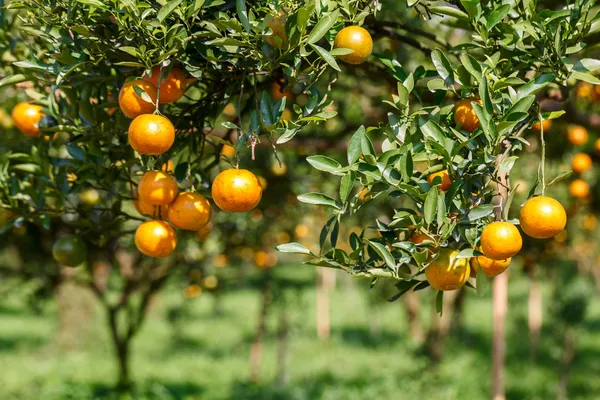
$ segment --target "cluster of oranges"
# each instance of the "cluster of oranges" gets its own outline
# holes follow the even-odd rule
[[[582,152],[575,154],[571,161],[571,167],[574,173],[579,175],[589,170],[592,166],[592,158],[586,153]],[[588,132],[583,126],[572,126],[568,132],[568,139],[574,146],[584,146],[588,141]],[[589,184],[584,180],[582,178],[578,177],[571,182],[569,189],[570,194],[575,198],[584,198],[588,197],[590,190]],[[600,139],[597,139],[594,145],[597,152],[600,152]]]
[[[427,268],[425,272],[426,278],[432,287],[440,291],[455,290],[463,286],[470,276],[474,276],[477,270],[481,268],[487,277],[497,276],[508,268],[512,257],[518,253],[522,246],[522,237],[516,226],[508,222],[502,221],[496,221],[485,226],[480,237],[480,245],[478,249],[484,254],[470,259],[458,257],[459,252],[454,250],[442,249],[436,259]],[[542,239],[553,237],[563,230],[566,224],[567,217],[563,206],[555,199],[545,196],[539,196],[529,199],[521,208],[519,220],[521,228],[525,234],[533,238]],[[454,120],[458,128],[471,133],[479,127],[480,123],[473,109],[473,102],[481,102],[476,99],[463,99],[456,104],[454,111]],[[429,184],[438,186],[442,191],[447,191],[452,186],[452,181],[446,169],[429,175],[428,180]],[[587,139],[587,132],[580,127],[569,132],[570,141],[582,142],[580,136],[585,132],[584,144]],[[592,161],[580,156],[574,161],[581,172],[590,168]],[[416,244],[433,239],[421,233],[417,232],[412,235],[411,241]],[[551,120],[543,120],[542,125],[545,131],[551,127]],[[539,123],[534,129],[542,128]]]

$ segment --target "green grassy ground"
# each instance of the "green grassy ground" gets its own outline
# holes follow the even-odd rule
[[[194,300],[185,300],[175,287],[168,288],[154,305],[146,324],[136,339],[133,349],[133,375],[137,384],[134,398],[147,399],[421,399],[487,399],[490,391],[491,305],[490,293],[480,299],[470,292],[467,298],[463,324],[449,339],[444,359],[434,366],[419,346],[413,345],[406,331],[406,317],[401,303],[372,302],[366,289],[341,278],[331,299],[332,337],[327,343],[316,339],[314,291],[308,288],[290,296],[286,311],[292,325],[288,366],[289,382],[283,387],[277,384],[276,343],[275,337],[277,309],[270,320],[260,384],[250,384],[248,380],[248,355],[258,313],[259,295],[256,291],[242,290],[222,296],[222,315],[215,315],[212,296],[204,294]],[[51,301],[41,314],[34,314],[19,298],[11,297],[0,302],[0,399],[68,399],[115,398],[110,388],[117,374],[102,312],[97,308],[86,329],[78,329],[78,347],[67,351],[59,336],[59,321],[56,305]],[[507,398],[512,399],[548,399],[556,396],[561,349],[554,344],[552,326],[545,325],[540,352],[534,361],[529,356],[526,316],[527,306],[527,280],[515,273],[511,279],[507,333]],[[595,298],[578,338],[576,358],[571,373],[569,399],[600,399],[600,302]],[[186,301],[187,316],[179,321],[177,333],[167,319],[168,312]],[[431,304],[427,303],[423,315],[424,324],[429,323]],[[378,333],[368,326],[375,318],[379,321]],[[433,297],[428,289],[421,293],[424,300]]]

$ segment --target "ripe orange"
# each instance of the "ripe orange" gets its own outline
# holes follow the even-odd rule
[[[478,268],[481,267],[484,272],[486,277],[494,277],[501,274],[509,267],[512,258],[508,258],[504,260],[493,260],[487,257],[483,256],[473,257],[470,261],[471,271],[471,276],[475,278]]]
[[[570,128],[568,132],[568,139],[572,144],[581,146],[587,143],[588,139],[588,132],[584,127],[576,125]]]
[[[197,284],[192,284],[187,286],[184,290],[184,296],[187,298],[194,298],[200,296],[202,292],[202,288]]]
[[[450,188],[452,184],[452,180],[450,178],[447,170],[441,170],[443,171],[436,172],[428,176],[427,180],[430,185],[434,185],[434,178],[439,177],[438,182],[441,178],[441,183],[437,183],[437,184],[442,191],[446,191]]]
[[[169,159],[167,162],[162,164],[161,169],[162,171],[169,172],[173,172],[174,170],[174,165],[173,161]]]
[[[167,205],[173,202],[177,196],[178,188],[175,178],[162,171],[147,171],[142,177],[138,184],[138,188],[139,198],[143,201],[151,205]]]
[[[589,195],[590,191],[590,190],[589,186],[587,182],[581,179],[576,179],[570,184],[569,189],[570,195],[576,198],[585,198]]]
[[[338,32],[334,41],[334,48],[344,48],[352,50],[354,51],[349,54],[339,56],[340,59],[347,63],[356,65],[362,63],[367,60],[373,49],[373,42],[370,33],[364,28],[357,26],[349,26]]]
[[[592,165],[592,160],[590,156],[584,153],[577,153],[573,158],[571,164],[572,170],[577,173],[582,173],[590,169]]]
[[[168,214],[170,222],[176,227],[184,230],[197,231],[204,226],[207,225],[210,220],[211,214],[211,209],[210,204],[206,198],[199,194],[191,192],[183,192],[178,195],[174,202],[170,204]]]
[[[128,117],[132,119],[143,114],[149,114],[155,111],[155,107],[157,92],[156,87],[149,82],[144,80],[133,80],[125,83],[120,91],[118,100],[121,111]],[[152,103],[145,101],[135,92],[134,87],[138,87],[144,90],[148,95],[152,101]]]
[[[556,200],[550,197],[542,196],[538,196],[530,199],[524,204],[520,211],[520,215],[519,219],[522,230],[530,237],[540,239],[553,237],[558,233],[563,230],[567,222],[567,218],[565,210],[561,204]]]
[[[175,250],[177,243],[177,237],[174,229],[167,222],[156,220],[150,220],[139,225],[135,234],[135,244],[139,251],[146,255],[157,258],[163,258],[168,256]]]
[[[148,114],[142,114],[135,118],[131,123],[128,130],[128,135],[130,144],[134,150],[143,155],[159,155],[167,151],[173,145],[175,138],[175,129],[170,120],[160,115]]]
[[[165,221],[168,217],[168,213],[169,205],[153,205],[146,202],[140,199],[136,188],[133,195],[133,202],[135,207],[139,214],[149,216],[153,218],[157,218]]]
[[[262,268],[269,268],[275,266],[277,262],[277,258],[276,255],[270,252],[269,253],[261,250],[256,252],[255,252],[253,257],[256,265]]]
[[[185,71],[182,69],[177,67],[173,67],[166,76],[160,81],[159,98],[159,104],[165,104],[174,103],[183,96],[187,88],[188,80]],[[151,72],[151,76],[145,74],[143,78],[146,81],[151,83],[155,88],[159,88],[159,79],[161,75],[159,66],[155,66]],[[167,69],[163,68],[163,75],[166,70]]]
[[[425,273],[426,279],[433,288],[442,291],[448,291],[457,290],[465,284],[470,275],[470,266],[467,258],[456,258],[459,253],[457,250],[442,249],[436,259],[426,268]]]
[[[522,246],[522,238],[518,230],[514,225],[507,222],[501,222],[497,221],[489,224],[484,228],[480,239],[481,245],[481,250],[485,256],[494,260],[504,260],[512,257],[518,253]]]
[[[541,130],[542,125],[545,133],[549,131],[552,125],[552,120],[548,119],[544,119],[541,126],[539,121],[534,123],[532,127],[533,130],[537,132],[540,132]]]
[[[53,246],[52,249],[53,258],[60,264],[66,266],[75,267],[84,262],[87,256],[87,248],[83,240],[76,236],[63,236],[56,241]]]
[[[15,125],[24,135],[32,137],[39,137],[40,133],[39,124],[40,120],[44,115],[41,111],[43,107],[25,102],[21,102],[14,107],[12,111],[12,118]]]
[[[212,257],[212,264],[217,268],[221,268],[226,267],[229,263],[229,259],[227,255],[225,254],[219,254]]]
[[[212,193],[213,199],[218,207],[224,211],[231,212],[245,212],[251,210],[257,206],[261,199],[262,195],[262,188],[258,179],[252,172],[244,169],[235,169],[231,168],[219,173],[213,182],[212,187]]]
[[[235,155],[236,151],[235,152],[235,147],[225,144],[221,149],[221,154],[229,158],[231,158]]]
[[[590,83],[586,82],[581,82],[577,85],[576,92],[576,97],[590,101],[594,100],[596,96],[595,95],[594,85]]]
[[[285,108],[282,113],[281,118],[282,121],[290,121],[293,117],[293,115],[289,108]]]
[[[409,240],[410,241],[415,244],[420,244],[424,242],[426,240],[433,241],[433,239],[429,236],[421,232],[415,231],[411,236]]]
[[[477,99],[461,99],[456,105],[454,111],[454,120],[456,125],[461,129],[471,133],[475,131],[480,126],[480,122],[477,116],[471,103],[476,102],[482,104],[481,100]]]
[[[272,46],[280,49],[284,49],[288,47],[288,38],[286,30],[286,22],[287,18],[284,11],[281,9],[278,15],[271,15],[267,16],[266,23],[266,27],[270,28],[273,34],[265,35],[265,40]],[[280,40],[275,39],[276,37]]]
[[[274,101],[276,102],[280,100],[285,97],[286,97],[286,103],[287,103],[292,100],[293,94],[293,93],[290,86],[284,86],[284,83],[276,83],[278,82],[272,84],[271,90],[271,94]]]
[[[594,147],[596,154],[600,154],[600,139],[597,139],[594,144]]]

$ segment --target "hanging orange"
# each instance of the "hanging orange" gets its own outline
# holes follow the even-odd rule
[[[146,202],[140,199],[136,188],[133,195],[133,202],[135,207],[139,214],[149,216],[153,218],[159,218],[162,220],[166,220],[168,217],[168,213],[169,205],[153,205]],[[160,207],[160,215],[158,215],[159,211]]]
[[[480,239],[481,245],[481,250],[484,254],[487,257],[494,260],[504,260],[512,257],[518,253],[522,246],[522,238],[517,228],[512,223],[496,221],[489,224],[484,228]]]
[[[589,196],[590,190],[589,186],[587,182],[581,179],[576,179],[570,184],[569,189],[570,195],[576,198],[585,198]]]
[[[339,56],[340,59],[347,63],[356,65],[365,62],[371,54],[373,47],[373,41],[369,32],[365,29],[359,26],[349,26],[339,31],[336,36],[334,42],[334,48],[344,48],[352,50],[354,51],[349,54]]]
[[[188,81],[185,71],[178,67],[173,67],[165,77],[164,74],[167,68],[163,68],[163,79],[160,80],[160,87],[159,84],[159,79],[161,76],[159,65],[152,69],[151,75],[144,74],[143,79],[151,83],[154,87],[159,88],[159,104],[165,104],[174,103],[182,97],[187,89]]]
[[[244,169],[228,169],[218,174],[212,185],[212,193],[213,199],[218,207],[224,211],[231,212],[245,212],[251,210],[257,206],[261,199],[262,195],[262,188],[258,179],[252,172]]]
[[[544,119],[541,125],[539,121],[534,123],[532,127],[533,131],[539,132],[541,131],[541,127],[543,127],[544,133],[547,133],[550,129],[552,125],[552,120],[548,119]]]
[[[170,149],[175,139],[175,129],[170,120],[163,116],[151,114],[143,114],[135,118],[131,123],[128,130],[128,135],[130,144],[134,150],[143,155],[160,155]]]
[[[146,255],[157,258],[163,258],[168,256],[175,250],[177,243],[177,237],[174,229],[167,223],[163,221],[152,220],[143,223],[138,227],[135,233],[135,244],[139,251]]]
[[[170,205],[168,214],[170,222],[176,227],[184,230],[197,231],[206,225],[207,225],[211,217],[211,209],[210,204],[206,198],[199,194],[191,192],[183,192],[177,196],[174,202]]]
[[[43,107],[25,102],[21,102],[14,107],[11,114],[15,125],[24,135],[32,137],[39,137],[40,133],[39,124],[40,120],[44,115],[41,111]]]
[[[440,189],[445,192],[446,191],[450,188],[452,184],[452,180],[450,178],[447,170],[441,170],[443,171],[436,172],[428,176],[427,180],[430,185],[434,185],[434,179],[437,177],[441,178],[441,183],[438,183]]]
[[[587,143],[588,139],[588,131],[584,127],[580,126],[574,126],[569,129],[568,134],[568,139],[572,144],[576,145],[581,146]]]
[[[142,114],[150,114],[154,112],[156,108],[156,101],[157,91],[156,87],[149,82],[144,80],[133,80],[125,83],[120,91],[118,100],[121,111],[128,117],[133,119]],[[152,102],[148,102],[136,93],[134,87],[138,87],[147,93]]]
[[[574,156],[572,160],[571,165],[572,170],[576,173],[582,173],[588,170],[592,167],[592,161],[591,157],[587,154],[583,153],[579,153]]]
[[[459,251],[447,249],[442,249],[437,257],[425,270],[426,279],[433,288],[442,291],[448,291],[457,290],[465,284],[470,275],[470,266],[467,258],[457,258]]]
[[[520,211],[520,217],[519,217],[521,229],[530,237],[540,239],[553,237],[565,228],[567,217],[565,210],[560,202],[550,197],[544,196],[538,196],[530,199],[524,204]]]
[[[511,262],[511,257],[504,260],[493,260],[485,256],[473,257],[470,261],[471,271],[471,277],[476,277],[476,273],[480,266],[484,272],[486,277],[494,277],[501,274],[509,267]]]
[[[477,116],[473,107],[472,103],[475,102],[482,104],[481,100],[477,99],[461,99],[456,105],[454,111],[454,120],[456,125],[461,129],[471,133],[475,131],[480,126],[480,122]]]
[[[166,205],[172,203],[177,196],[178,188],[175,178],[162,171],[147,171],[142,177],[138,185],[138,193],[141,200],[151,205]]]

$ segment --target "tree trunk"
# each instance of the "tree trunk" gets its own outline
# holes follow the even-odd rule
[[[131,384],[129,364],[129,354],[130,356],[129,348],[130,340],[126,337],[122,338],[119,333],[118,328],[118,311],[115,309],[109,309],[108,314],[110,325],[111,336],[114,348],[118,361],[118,375],[116,389],[120,392],[128,392],[131,388]]]
[[[421,343],[424,338],[424,334],[420,319],[419,320],[420,310],[420,297],[418,293],[411,290],[406,293],[404,297],[404,304],[407,311],[407,316],[409,328],[409,333],[412,339],[416,343]]]
[[[335,271],[329,269],[317,267],[317,279],[316,302],[317,333],[320,340],[327,340],[330,336],[330,321],[329,298],[329,289],[335,278]]]
[[[530,276],[528,307],[528,324],[530,341],[531,351],[531,356],[535,357],[538,347],[540,339],[543,315],[542,306],[542,295],[540,283],[535,276]]]
[[[289,346],[289,326],[286,313],[286,309],[282,306],[279,317],[278,342],[277,350],[278,372],[278,376],[277,380],[280,387],[284,387],[287,383],[288,379],[288,361],[287,363]]]
[[[250,356],[250,379],[254,382],[258,382],[262,361],[264,337],[266,330],[266,323],[270,301],[270,290],[267,282],[263,282],[263,285],[261,289],[262,296],[261,305],[258,317],[258,322],[256,334],[251,347]]]
[[[564,348],[562,368],[557,393],[557,400],[567,400],[567,392],[570,368],[572,364],[575,354],[575,346],[576,334],[574,329],[568,328],[565,333],[564,344]]]
[[[505,316],[507,311],[508,297],[507,289],[508,285],[508,274],[505,272],[493,278],[493,331],[492,354],[492,400],[505,400],[504,379],[505,347]]]

